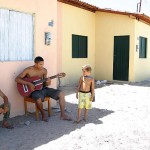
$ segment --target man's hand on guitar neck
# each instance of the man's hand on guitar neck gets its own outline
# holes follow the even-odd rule
[[[49,86],[51,84],[51,80],[52,79],[48,78],[45,84],[47,85],[45,86]]]
[[[34,91],[35,87],[33,83],[29,82],[28,85],[29,86],[31,91]]]

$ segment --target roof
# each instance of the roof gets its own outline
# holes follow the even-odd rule
[[[57,1],[61,2],[71,5],[84,9],[92,12],[96,12],[99,8],[90,4],[77,0],[59,0]]]
[[[94,13],[97,11],[102,12],[117,14],[130,16],[140,21],[144,21],[146,23],[150,25],[150,17],[144,14],[136,13],[127,12],[121,11],[117,11],[110,9],[102,9],[93,5],[83,2],[79,0],[57,0],[60,2],[64,3],[80,8],[90,11]]]

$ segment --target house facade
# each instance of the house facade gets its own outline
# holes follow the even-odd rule
[[[62,26],[60,26],[62,35],[61,34],[62,48],[60,50],[62,54],[61,56],[62,66],[62,70],[67,74],[65,78],[63,79],[61,84],[64,85],[68,85],[77,84],[79,79],[82,74],[82,66],[88,63],[92,66],[93,70],[92,71],[92,75],[95,76],[95,13],[83,9],[59,2],[59,5],[61,9],[61,16]],[[80,54],[79,55],[79,51],[81,45],[81,49],[84,49],[82,53]]]
[[[95,68],[96,72],[96,76],[94,76],[98,79],[114,80],[129,81],[133,82],[137,81],[141,81],[150,78],[150,70],[148,69],[150,65],[150,52],[149,54],[150,48],[150,26],[148,23],[144,22],[138,20],[133,16],[118,14],[103,12],[96,12],[96,64]]]
[[[77,0],[57,0],[61,3],[62,19],[62,69],[67,73],[68,77],[62,81],[64,81],[63,85],[70,84],[77,84],[78,80],[81,75],[81,69],[82,65],[87,64],[91,64],[93,71],[92,73],[96,80],[111,80],[129,81],[133,82],[140,81],[150,78],[150,56],[149,52],[150,48],[150,17],[143,14],[124,12],[102,9],[90,5]],[[82,36],[86,37],[87,42],[85,43],[80,40]],[[88,55],[83,55],[84,51]],[[73,45],[77,45],[76,47]]]
[[[58,68],[57,64],[58,64],[57,60],[58,56],[58,48],[57,44],[59,39],[57,37],[57,20],[58,16],[57,5],[57,0],[45,0],[44,2],[39,0],[34,0],[30,1],[26,0],[19,1],[15,0],[7,1],[0,0],[0,63],[1,69],[0,88],[8,97],[11,104],[11,117],[24,114],[24,105],[23,98],[18,92],[15,80],[16,76],[23,71],[24,68],[34,65],[33,59],[37,56],[42,56],[45,60],[45,66],[48,70],[48,77],[58,73]],[[47,32],[49,34],[48,41],[51,37],[50,43],[46,43],[45,37]],[[56,81],[55,78],[52,82],[52,87],[56,88]],[[34,105],[29,105],[29,110],[34,110]],[[0,119],[3,119],[1,114]],[[2,103],[2,99],[0,102]]]

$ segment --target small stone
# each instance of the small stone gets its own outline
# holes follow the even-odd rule
[[[27,125],[30,125],[30,121],[26,121],[25,124],[25,125],[29,126]]]

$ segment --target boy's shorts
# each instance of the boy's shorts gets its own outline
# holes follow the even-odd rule
[[[78,108],[83,109],[84,108],[88,109],[92,109],[92,101],[90,101],[91,93],[90,92],[86,93],[79,92],[79,99]]]
[[[32,98],[36,101],[37,100],[40,98],[42,99],[43,102],[45,97],[50,97],[56,100],[58,100],[59,97],[58,96],[61,91],[56,89],[45,87],[43,89],[32,92],[30,96]]]

